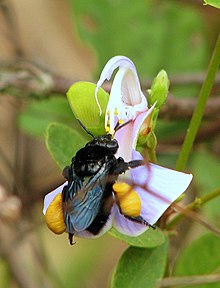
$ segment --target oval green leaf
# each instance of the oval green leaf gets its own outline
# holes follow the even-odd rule
[[[75,117],[80,119],[89,131],[96,135],[106,134],[104,125],[105,113],[109,97],[109,94],[105,92],[102,88],[99,89],[98,94],[98,99],[102,110],[102,114],[100,115],[99,107],[96,102],[95,95],[95,90],[96,86],[94,83],[86,82],[77,82],[71,86],[67,93],[67,97]]]
[[[149,229],[145,232],[139,236],[135,237],[133,237],[122,234],[115,229],[113,227],[109,232],[110,235],[123,241],[132,246],[147,248],[145,247],[152,248],[158,246],[164,243],[165,239],[164,233],[158,228],[154,229],[156,230],[150,229]]]
[[[191,243],[191,244],[184,249],[177,260],[176,265],[174,269],[174,275],[177,276],[201,275],[213,273],[213,274],[218,273],[220,266],[220,255],[219,251],[220,243],[220,238],[211,233],[207,233]],[[213,283],[211,284],[200,284],[199,287],[202,288],[210,288],[208,287],[216,288],[220,288],[219,283]],[[187,285],[187,288],[191,288],[195,287],[195,285]]]
[[[165,271],[166,263],[168,248],[168,241],[165,241],[162,245],[155,248],[144,248],[130,247],[124,252],[119,261],[117,265],[113,274],[110,287],[113,288],[148,288],[153,288],[157,287],[157,283],[163,276]]]
[[[63,171],[64,167],[70,164],[72,158],[79,149],[83,147],[86,143],[88,141],[86,137],[83,137],[80,133],[65,125],[57,123],[53,123],[48,126],[46,133],[46,145],[51,155],[54,160]]]
[[[216,8],[219,8],[220,10],[220,1],[218,0],[204,0],[205,4],[208,5],[212,6]]]

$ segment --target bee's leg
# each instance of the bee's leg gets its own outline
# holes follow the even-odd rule
[[[130,168],[134,168],[139,166],[144,165],[145,162],[142,160],[134,160],[130,161],[127,163],[129,167]]]
[[[121,174],[125,172],[130,168],[134,168],[140,166],[144,164],[143,160],[134,160],[127,162],[126,163],[122,157],[120,157],[117,159],[118,163],[117,167],[114,169],[113,173],[119,175],[117,174]]]
[[[76,243],[75,240],[73,243],[74,237],[73,239],[74,235],[75,234],[69,233],[69,239],[70,245],[72,245]]]
[[[123,214],[125,217],[132,221],[148,226],[154,229],[156,229],[156,226],[154,225],[152,225],[145,220],[142,216],[132,217],[134,216],[128,216]]]

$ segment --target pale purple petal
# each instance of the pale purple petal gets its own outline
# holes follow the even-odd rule
[[[140,113],[139,114],[134,121],[126,125],[122,128],[117,131],[116,132],[114,138],[118,141],[119,147],[119,148],[116,154],[116,157],[121,157],[127,162],[131,160],[132,158],[132,152],[136,147],[137,140],[139,133],[140,128],[144,121],[148,121],[147,117],[148,118],[150,123],[150,117],[153,111],[154,107],[153,105],[149,110],[144,112]]]
[[[146,189],[139,187],[135,187],[135,189],[138,193],[141,198],[142,202],[141,216],[151,224],[154,224],[160,217],[169,206],[174,201],[186,190],[190,183],[192,179],[192,175],[180,172],[160,166],[150,163],[148,165],[142,166],[131,170],[131,180],[138,185],[146,187]],[[142,156],[137,151],[133,151],[133,159],[142,159]]]
[[[138,167],[130,170],[131,178],[131,183],[135,183],[134,189],[139,195],[141,199],[141,211],[140,215],[151,225],[155,224],[156,222],[170,205],[174,201],[186,190],[190,183],[192,179],[192,175],[180,172],[163,167],[150,163],[146,165]],[[132,236],[137,236],[143,233],[143,232],[149,228],[125,218],[120,212],[117,206],[115,206],[113,211],[114,215],[113,225],[120,233]],[[133,155],[132,159],[144,159],[137,151],[133,151]]]
[[[132,157],[132,140],[133,126],[133,122],[129,123],[120,129],[115,133],[114,139],[118,140],[119,148],[115,156],[118,158],[118,157],[122,157],[126,162],[130,161]]]
[[[126,235],[133,236],[137,236],[141,234],[146,231],[149,227],[146,226],[130,220],[120,213],[118,206],[115,204],[113,207],[112,211],[113,219],[113,227],[121,233]]]
[[[51,192],[46,195],[44,199],[44,203],[43,214],[45,215],[46,212],[49,206],[53,200],[56,196],[57,194],[62,193],[63,188],[66,184],[67,186],[67,182],[66,182]]]

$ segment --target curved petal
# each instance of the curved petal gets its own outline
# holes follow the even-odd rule
[[[115,69],[119,67],[124,67],[129,68],[134,72],[132,73],[136,73],[136,69],[132,61],[128,58],[124,56],[114,56],[116,57],[112,57],[106,64],[103,69],[99,79],[97,83],[95,91],[95,95],[96,101],[100,111],[100,116],[102,112],[97,96],[97,94],[100,87],[101,87],[105,80],[110,80],[111,77]]]
[[[94,239],[100,237],[112,228],[112,215],[110,215],[109,218],[102,229],[99,233],[98,235],[94,235],[91,233],[85,230],[86,231],[75,232],[74,235],[75,236],[82,238]],[[68,184],[67,183],[66,181],[65,183],[58,187],[54,190],[46,195],[44,199],[44,203],[43,214],[45,215],[48,208],[51,203],[56,196],[57,194],[62,193],[63,187]]]
[[[186,190],[192,180],[192,175],[180,172],[160,166],[150,163],[148,165],[142,166],[131,170],[131,178],[134,183],[142,187],[135,186],[135,189],[138,193],[141,198],[142,203],[141,216],[151,224],[154,224],[160,217],[169,206],[174,201]],[[142,159],[142,156],[137,151],[133,151],[133,159]]]
[[[118,206],[115,204],[113,207],[112,213],[113,215],[113,227],[119,231],[120,233],[131,236],[138,236],[147,230],[149,227],[146,226],[130,220],[120,213]]]
[[[174,201],[186,190],[190,183],[192,179],[192,175],[180,172],[163,167],[150,163],[147,165],[138,167],[130,170],[131,180],[132,183],[135,183],[134,189],[139,195],[141,199],[141,211],[140,215],[148,222],[152,225],[159,219],[164,212],[171,204]],[[126,218],[121,214],[117,205],[114,205],[113,210],[113,225],[120,233],[132,236],[137,236],[141,234],[149,228],[145,226],[132,221]],[[144,159],[137,151],[133,151],[133,155],[132,159]]]
[[[51,192],[46,195],[44,199],[44,203],[43,214],[45,215],[46,212],[49,206],[53,200],[56,196],[57,194],[62,193],[63,188],[66,184],[67,186],[67,182],[66,182]]]
[[[102,229],[101,230],[97,235],[94,235],[88,231],[84,230],[84,231],[77,232],[76,231],[74,235],[81,238],[91,239],[95,239],[101,237],[103,235],[112,228],[112,215],[110,215],[109,218]]]
[[[128,58],[124,56],[115,56],[108,61],[104,68],[102,72],[99,80],[96,87],[95,93],[96,101],[100,108],[97,97],[98,90],[103,83],[106,79],[110,79],[114,70],[119,67],[119,70],[116,74],[112,86],[109,100],[106,111],[105,120],[105,124],[106,130],[110,130],[110,134],[114,134],[114,124],[115,116],[121,121],[125,122],[129,120],[134,120],[138,113],[142,112],[147,110],[147,101],[144,95],[141,90],[140,84],[136,69],[134,63]]]
[[[136,70],[134,63],[128,58],[124,56],[114,56],[116,57],[112,57],[106,64],[103,69],[99,79],[97,83],[97,86],[95,92],[97,94],[99,88],[101,87],[105,80],[110,80],[111,77],[115,69],[119,67],[125,67],[130,69],[134,72],[132,73],[137,73]]]
[[[124,120],[128,118],[127,117],[125,112],[126,111],[122,109],[122,81],[126,73],[126,69],[125,68],[121,68],[116,74],[112,85],[109,99],[106,110],[105,119],[105,127],[109,126],[110,128],[110,133],[112,134],[114,133],[115,119],[115,115],[119,120],[122,119]]]
[[[115,139],[118,141],[119,147],[117,152],[115,156],[117,157],[121,157],[127,162],[131,160],[132,156],[132,140],[133,126],[134,122],[130,122],[132,123],[129,123],[116,132],[114,138]]]
[[[135,120],[133,122],[129,123],[115,133],[114,138],[114,139],[118,140],[119,148],[116,154],[116,157],[121,157],[127,162],[131,160],[132,158],[132,152],[136,147],[136,145],[140,129],[143,122],[147,121],[149,125],[150,121],[150,118],[154,108],[154,106],[153,106],[147,111],[145,111],[141,113],[139,113]]]

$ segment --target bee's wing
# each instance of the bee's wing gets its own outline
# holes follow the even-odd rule
[[[77,179],[72,187],[73,190],[75,186],[79,188],[81,186],[80,190],[76,191],[72,191],[66,192],[69,194],[76,195],[72,199],[65,197],[64,208],[64,215],[67,228],[67,231],[74,234],[74,231],[78,231],[77,232],[86,230],[93,221],[99,211],[100,204],[106,184],[109,172],[109,167],[103,167],[102,171],[100,171],[95,175],[86,179],[79,185],[79,181],[76,185]]]

